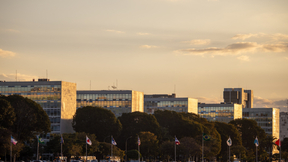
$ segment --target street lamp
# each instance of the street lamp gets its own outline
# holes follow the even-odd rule
[[[127,161],[127,140],[133,136],[131,136],[127,138],[125,144],[125,161]]]

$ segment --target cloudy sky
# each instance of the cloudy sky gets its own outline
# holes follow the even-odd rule
[[[91,90],[105,90],[118,83],[118,89],[129,89],[141,91],[147,94],[166,93],[170,94],[176,92],[177,96],[198,98],[200,102],[212,103],[221,102],[224,88],[240,87],[254,91],[254,107],[281,107],[283,112],[287,105],[288,89],[288,0],[282,0],[141,0],[60,0],[38,1],[25,0],[7,1],[1,0],[0,5],[0,80],[15,81],[17,72],[17,80],[22,81],[48,77],[51,80],[59,80],[77,83],[77,90],[89,90],[91,82]]]

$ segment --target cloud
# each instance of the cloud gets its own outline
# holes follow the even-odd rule
[[[152,35],[149,33],[137,33],[137,34],[142,36],[147,35]]]
[[[140,47],[140,48],[144,48],[149,49],[154,48],[158,48],[158,46],[148,45],[143,45],[141,46]]]
[[[253,107],[256,108],[280,108],[281,111],[287,111],[287,100],[283,99],[279,100],[266,99],[258,96],[254,96],[254,103]]]
[[[286,52],[284,51],[288,50],[288,43],[279,43],[277,44],[264,44],[262,47],[262,49],[266,52]]]
[[[104,30],[108,32],[119,33],[124,33],[126,32],[114,30]]]
[[[218,98],[214,97],[214,98],[200,97],[194,97],[199,100],[198,101],[198,102],[203,103],[216,103],[218,104],[224,101],[223,100],[222,98]]]
[[[190,53],[186,55],[203,55],[207,53],[208,53],[212,56],[217,55],[237,55],[243,53],[249,52],[253,52],[260,46],[255,42],[238,42],[229,45],[224,48],[212,47],[201,49],[193,49],[195,48],[189,49],[185,49],[174,51],[176,52],[180,52],[180,53],[184,52],[185,53]]]
[[[236,58],[243,61],[250,61],[249,56],[243,55]]]
[[[195,39],[197,40],[184,41],[181,43],[186,43],[192,45],[206,45],[210,44],[210,39]]]
[[[17,73],[17,81],[31,81],[36,78],[39,78],[36,76],[29,75]],[[16,74],[6,74],[2,73],[1,75],[0,73],[0,80],[11,81],[16,81]]]
[[[251,33],[247,34],[237,34],[231,38],[237,40],[235,39],[239,39],[243,40],[253,37],[267,37],[275,41],[284,40],[288,40],[288,35],[279,33],[273,34],[268,34],[262,33],[254,34]]]
[[[0,57],[5,58],[9,57],[13,57],[17,54],[13,53],[15,52],[7,51],[0,49]]]
[[[5,31],[16,33],[20,33],[20,31],[13,29],[8,29]]]

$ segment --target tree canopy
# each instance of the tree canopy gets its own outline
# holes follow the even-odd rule
[[[112,135],[116,137],[119,135],[122,128],[122,124],[120,122],[111,111],[100,107],[96,107],[86,106],[88,107],[78,108],[74,116],[72,124],[73,128],[76,132],[83,132],[93,134],[95,134],[97,138],[100,141],[104,141],[105,137],[110,136]]]

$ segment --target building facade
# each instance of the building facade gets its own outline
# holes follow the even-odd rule
[[[84,90],[80,90],[78,91],[77,92],[77,109],[80,108],[87,106],[95,106],[102,107],[106,109],[111,110],[115,115],[117,117],[122,115],[122,113],[129,113],[137,111],[141,112],[145,112],[143,107],[144,103],[144,93],[142,92],[130,90],[88,90],[82,91]]]
[[[242,104],[242,107],[245,108],[253,108],[253,101],[254,95],[252,90],[245,90],[242,88],[224,88],[223,94],[223,98],[225,103],[233,103]]]
[[[241,119],[242,117],[242,106],[243,105],[234,103],[235,104],[212,104],[198,103],[198,115],[201,117],[205,118],[209,121],[214,121],[223,122],[227,123],[235,119]]]
[[[284,138],[288,138],[288,112],[281,112],[280,115],[280,136],[281,142]]]
[[[193,113],[197,114],[198,100],[199,99],[189,98],[176,98],[176,95],[174,94],[170,95],[162,94],[155,94],[151,95],[145,95],[144,98],[144,112],[148,113],[149,114],[154,114],[154,111],[159,110],[166,110],[180,112],[186,112]]]
[[[280,109],[278,108],[257,108],[249,109],[251,108],[246,108],[244,109],[243,110],[243,118],[252,119],[256,121],[259,127],[260,126],[264,130],[266,134],[271,135],[277,139],[281,138],[280,137],[280,119],[279,121],[280,113]],[[272,153],[278,153],[278,150],[275,148],[274,147]]]
[[[48,79],[38,79],[38,81],[10,82],[0,82],[0,95],[10,95],[17,94],[30,99],[41,105],[41,106],[48,115],[51,123],[51,133],[56,134],[69,133],[73,133],[74,131],[71,123],[73,119],[73,115],[75,114],[76,110],[76,84],[68,82],[60,81],[51,81]],[[49,133],[44,138],[49,140],[50,133]]]

